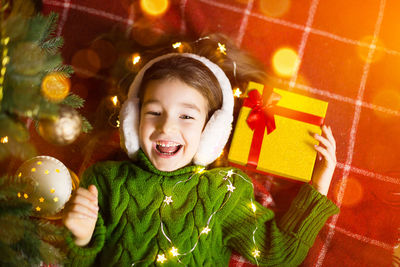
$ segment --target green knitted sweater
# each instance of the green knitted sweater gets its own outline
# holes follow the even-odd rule
[[[197,166],[185,167],[172,172],[163,172],[156,169],[141,150],[138,156],[138,162],[104,162],[95,164],[86,171],[80,185],[84,187],[94,183],[100,192],[98,197],[100,210],[95,230],[91,241],[85,248],[74,245],[72,234],[67,235],[68,257],[70,261],[67,265],[82,266],[228,266],[231,250],[235,250],[255,264],[270,266],[297,266],[302,262],[328,217],[338,212],[338,208],[328,199],[320,194],[307,184],[303,186],[287,212],[278,222],[274,218],[274,213],[254,200],[252,181],[240,170],[232,168],[219,168],[203,171]]]

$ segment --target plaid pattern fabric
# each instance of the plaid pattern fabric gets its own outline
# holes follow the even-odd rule
[[[198,37],[205,32],[221,32],[233,38],[238,46],[249,51],[263,62],[271,75],[274,85],[302,94],[311,96],[330,102],[325,123],[332,126],[337,143],[337,155],[338,163],[328,196],[341,208],[341,213],[331,218],[321,232],[302,266],[391,266],[392,252],[398,242],[400,177],[399,161],[400,157],[400,30],[399,22],[400,2],[395,0],[347,1],[343,0],[331,1],[308,0],[290,1],[236,0],[171,0],[168,11],[161,17],[152,20],[154,39],[159,34],[180,33]],[[94,64],[75,65],[74,60],[79,51],[87,49],[92,41],[102,34],[117,26],[124,30],[127,36],[133,36],[132,26],[145,21],[137,1],[123,0],[112,1],[100,0],[43,0],[43,13],[54,11],[61,15],[56,33],[66,38],[63,53],[66,63],[74,65],[76,72],[71,90],[87,99],[83,112],[91,121],[95,121],[99,90],[109,81]],[[56,156],[72,169],[78,171],[90,158],[103,159],[119,146],[115,138],[110,141],[103,137],[91,141],[88,149],[81,152],[82,141],[78,140],[74,145],[52,149],[37,137],[32,138],[41,153]],[[274,72],[271,60],[275,52],[281,47],[291,47],[298,53],[298,71],[287,79],[279,78]],[[287,207],[298,189],[298,185],[253,174],[260,181],[268,181],[268,188],[275,201],[275,207],[278,213]],[[286,11],[277,16],[268,16],[262,11],[267,2],[288,3]],[[249,266],[242,258],[233,254],[231,266]],[[92,62],[103,61],[101,57]]]

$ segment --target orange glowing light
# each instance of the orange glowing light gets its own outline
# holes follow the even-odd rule
[[[346,186],[344,194],[341,202],[343,207],[351,207],[356,205],[360,203],[363,196],[363,189],[361,184],[357,179],[350,177],[348,177]],[[333,192],[335,197],[338,201],[340,191],[341,183],[337,183],[334,188]]]
[[[117,96],[113,96],[112,98],[111,96],[111,100],[114,106],[117,106],[119,102],[118,97]]]
[[[54,72],[47,75],[46,75],[42,82],[41,87],[41,91],[44,96],[50,101],[55,102],[59,102],[63,100],[68,94],[70,90],[70,82],[69,78],[62,74],[57,72]]]
[[[298,61],[299,61],[297,53],[291,48],[285,47],[278,49],[274,54],[272,58],[272,64],[273,68],[277,75],[284,77],[289,77],[293,75],[297,70],[298,65]]]
[[[0,138],[0,143],[4,144],[7,143],[8,143],[8,136],[3,136],[5,137]]]
[[[357,53],[360,58],[365,62],[372,63],[372,62],[376,62],[382,59],[385,54],[384,48],[385,49],[383,42],[379,39],[378,38],[375,45],[372,44],[374,37],[372,36],[365,36],[360,40],[360,43],[357,47]],[[374,50],[371,58],[370,59],[368,58],[369,54],[372,49]]]
[[[132,57],[132,61],[133,65],[135,65],[139,63],[141,58],[139,54],[133,54]]]
[[[286,13],[289,9],[291,4],[290,0],[260,0],[259,4],[260,10],[262,13],[268,16],[273,17],[280,17]]]
[[[146,13],[152,16],[159,16],[166,12],[169,6],[169,1],[167,0],[141,0],[140,3],[141,9]]]

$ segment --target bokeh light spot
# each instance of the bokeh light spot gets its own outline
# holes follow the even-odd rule
[[[166,9],[167,11],[169,5],[169,1],[167,0],[141,0],[140,3],[141,9],[146,13],[152,16],[159,16],[166,12]]]
[[[76,75],[81,77],[84,78],[88,78],[94,76],[99,70],[101,66],[101,62],[100,58],[97,53],[90,49],[84,49],[77,51],[72,58],[71,63],[75,70]]]
[[[385,49],[383,42],[379,39],[377,41],[375,45],[375,47],[371,47],[372,42],[374,37],[372,36],[364,36],[359,42],[363,44],[357,46],[357,53],[360,58],[365,62],[372,63],[372,62],[376,62],[383,58],[385,54],[384,48]],[[368,61],[368,56],[370,49],[375,49],[375,50],[371,59],[369,60]]]
[[[352,177],[347,177],[347,182],[345,191],[343,197],[342,202],[342,206],[347,207],[351,207],[356,205],[360,203],[363,196],[363,188],[359,181],[356,179]],[[339,201],[338,199],[341,185],[341,181],[335,185],[333,192],[335,197],[337,201]]]
[[[279,49],[274,53],[274,54],[272,58],[272,65],[274,70],[277,75],[284,77],[290,77],[296,72],[298,64],[298,56],[296,52],[291,48],[284,47]]]
[[[271,17],[280,17],[286,13],[289,9],[291,4],[291,0],[260,0],[259,5],[260,11],[264,14]]]

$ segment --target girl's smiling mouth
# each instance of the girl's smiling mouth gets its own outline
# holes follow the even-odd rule
[[[183,145],[180,144],[172,141],[167,141],[159,140],[161,141],[156,141],[154,147],[156,152],[161,156],[168,157],[172,156],[176,154],[180,151],[183,146]]]

